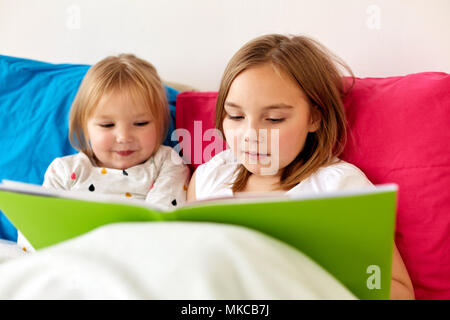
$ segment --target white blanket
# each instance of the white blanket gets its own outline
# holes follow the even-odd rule
[[[2,260],[1,254],[6,252],[0,248],[0,299],[355,299],[353,295],[327,272],[303,254],[282,242],[255,231],[246,228],[222,224],[200,223],[158,222],[154,223],[122,223],[105,226],[77,238],[25,256]]]

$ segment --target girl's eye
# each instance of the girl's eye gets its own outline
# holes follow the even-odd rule
[[[231,120],[235,120],[236,121],[244,119],[244,116],[235,116],[227,115],[227,118]]]
[[[136,122],[135,125],[138,126],[145,126],[150,123],[148,122],[150,121],[145,121],[141,122]]]
[[[115,125],[112,123],[107,123],[105,124],[101,124],[98,126],[105,128],[111,128]]]
[[[267,118],[269,119],[265,119],[267,120],[274,123],[279,123],[285,120],[284,118]]]

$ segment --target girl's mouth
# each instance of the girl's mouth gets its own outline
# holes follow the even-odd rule
[[[264,159],[268,157],[269,156],[271,155],[267,154],[263,154],[252,152],[250,152],[246,151],[245,154],[247,156],[250,158],[257,159]]]
[[[121,156],[124,156],[125,157],[130,155],[135,152],[131,150],[128,150],[124,151],[117,151],[115,152]]]

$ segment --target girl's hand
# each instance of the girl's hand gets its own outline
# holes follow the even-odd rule
[[[414,300],[415,298],[413,286],[407,270],[405,265],[399,252],[394,241],[393,249],[392,272],[392,276],[390,296],[390,300]]]

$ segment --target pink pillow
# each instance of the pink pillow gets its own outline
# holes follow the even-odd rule
[[[345,100],[347,115],[352,134],[349,138],[343,158],[361,168],[374,184],[393,182],[399,184],[399,192],[396,233],[396,243],[410,274],[414,286],[417,299],[450,299],[450,129],[450,74],[429,72],[408,75],[401,77],[357,79],[355,86]]]
[[[201,164],[210,160],[208,156],[203,157],[205,149],[211,142],[206,141],[210,139],[203,139],[205,131],[208,129],[215,128],[215,112],[217,96],[217,92],[184,92],[177,95],[176,108],[176,129],[184,128],[190,133],[191,139],[191,149],[182,149],[184,159],[189,163],[192,170],[194,170]],[[222,139],[217,139],[220,140],[224,150],[226,146]]]
[[[406,265],[413,283],[417,299],[450,299],[450,191],[450,131],[448,127],[450,123],[450,75],[436,72],[427,72],[398,77],[380,78],[357,78],[354,88],[346,98],[345,103],[350,130],[347,145],[342,158],[362,169],[374,184],[393,182],[399,184],[399,193],[396,232],[396,243]],[[217,92],[187,92],[178,94],[176,108],[176,128],[185,128],[194,135],[194,120],[201,121],[201,132],[214,127],[215,107]],[[210,142],[202,142],[196,138],[197,155],[207,147]],[[185,159],[190,159],[194,153],[194,145],[191,150],[185,150]],[[194,163],[193,168],[197,167],[200,163]],[[203,135],[197,131],[197,136]]]

